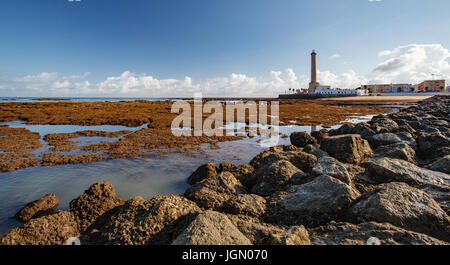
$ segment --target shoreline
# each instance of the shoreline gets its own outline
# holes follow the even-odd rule
[[[64,244],[69,237],[79,237],[83,244],[101,244],[126,245],[130,244],[233,245],[318,245],[365,244],[370,237],[378,238],[381,244],[427,245],[431,244],[445,245],[450,243],[450,177],[449,173],[450,151],[449,107],[450,97],[441,97],[428,99],[413,107],[385,115],[376,116],[371,121],[352,125],[348,124],[337,129],[318,132],[312,134],[294,133],[290,135],[291,145],[274,147],[257,155],[247,164],[237,166],[224,162],[219,165],[205,164],[192,173],[188,180],[190,186],[183,195],[156,196],[148,201],[139,196],[126,201],[116,196],[114,187],[107,182],[96,183],[70,203],[70,210],[53,213],[55,201],[40,200],[24,207],[31,217],[22,228],[13,229],[0,240],[0,244]],[[44,222],[48,226],[42,231]],[[62,232],[61,227],[69,228]]]

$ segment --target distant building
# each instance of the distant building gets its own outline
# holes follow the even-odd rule
[[[427,80],[417,85],[417,91],[415,91],[419,93],[430,92],[445,92],[445,80]]]
[[[340,96],[363,96],[368,95],[368,91],[364,89],[332,89],[329,87],[325,87],[321,88],[317,87],[315,92],[317,95],[321,95]]]
[[[380,93],[407,93],[414,92],[414,86],[411,84],[375,84],[371,85],[365,85],[361,86],[362,89],[367,90],[371,93],[377,94]]]
[[[362,88],[369,91],[369,93],[390,93],[391,84],[375,84],[371,85],[362,85],[361,88]]]
[[[448,93],[450,93],[450,86],[447,86],[446,91]]]
[[[392,84],[390,93],[409,93],[414,92],[414,86],[411,84]]]

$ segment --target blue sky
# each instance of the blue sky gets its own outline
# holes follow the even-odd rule
[[[289,0],[85,0],[76,3],[65,0],[1,0],[0,6],[0,91],[7,96],[41,95],[60,96],[189,96],[196,91],[201,91],[208,96],[264,96],[275,95],[290,87],[305,87],[309,74],[309,54],[314,47],[319,53],[319,82],[350,89],[361,83],[386,82],[414,82],[431,77],[432,72],[450,81],[449,51],[450,45],[450,0],[317,0],[313,1]]]

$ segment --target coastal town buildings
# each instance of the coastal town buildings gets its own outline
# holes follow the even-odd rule
[[[330,97],[355,96],[363,96],[381,94],[399,94],[422,93],[441,93],[450,92],[449,87],[446,87],[445,80],[426,80],[418,84],[401,83],[379,84],[370,84],[362,85],[358,88],[354,89],[350,89],[332,88],[328,85],[322,85],[318,82],[317,73],[317,53],[314,49],[311,54],[311,80],[307,89],[289,88],[289,94],[280,95],[280,98],[292,99],[295,98],[307,98]]]
[[[322,89],[317,88],[315,93],[318,95],[322,95],[339,96],[365,96],[369,94],[367,90],[363,89],[332,89],[328,87],[329,88],[320,88]]]
[[[414,92],[415,87],[411,84],[374,84],[370,85],[362,85],[361,88],[370,92],[368,93],[376,93],[374,94],[381,93],[409,93]]]
[[[417,91],[415,91],[419,93],[424,92],[446,92],[445,89],[445,80],[427,80],[417,85]]]

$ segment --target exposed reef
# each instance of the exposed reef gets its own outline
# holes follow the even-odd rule
[[[336,130],[327,130],[313,136],[296,133],[291,136],[292,145],[273,147],[258,155],[247,164],[238,166],[225,162],[219,165],[207,164],[200,167],[188,179],[190,186],[183,195],[156,196],[148,201],[138,196],[127,201],[117,196],[111,184],[104,182],[95,184],[70,203],[70,211],[61,211],[54,213],[52,205],[32,208],[40,211],[39,215],[29,214],[30,218],[23,226],[12,230],[0,240],[0,244],[63,244],[71,237],[79,237],[82,244],[131,245],[154,244],[171,245],[187,244],[198,245],[268,245],[328,245],[367,244],[370,238],[377,238],[381,244],[394,245],[446,245],[450,243],[450,178],[448,174],[450,149],[450,97],[440,96],[423,101],[419,105],[394,113],[376,116],[369,122],[343,126]]]

